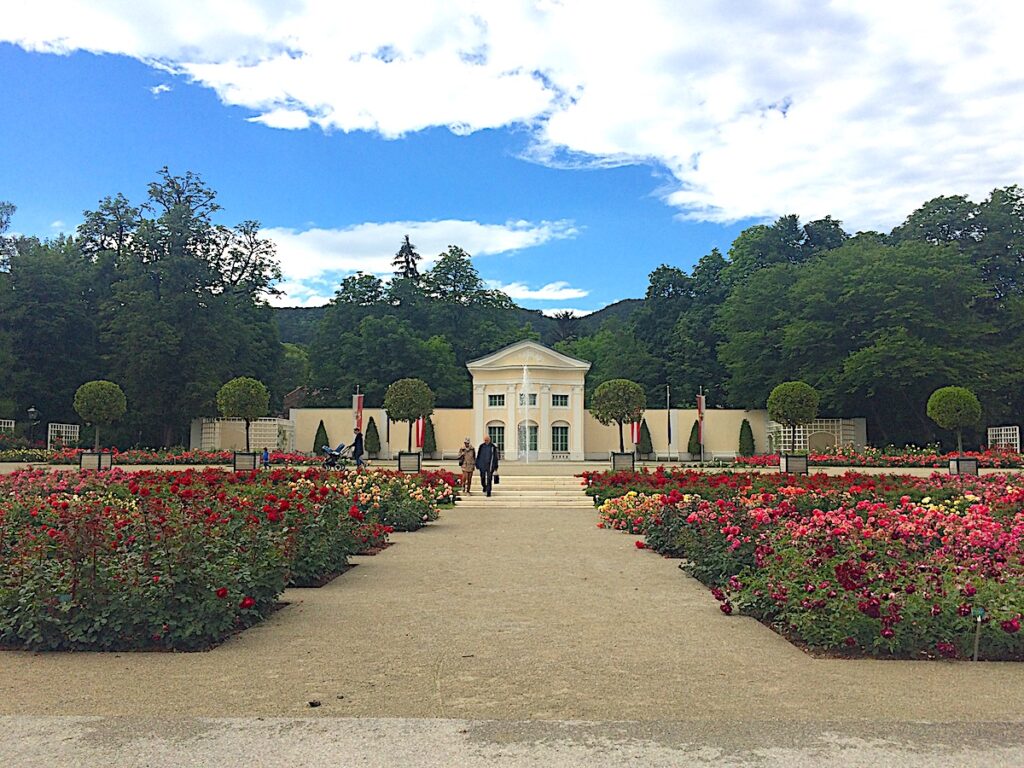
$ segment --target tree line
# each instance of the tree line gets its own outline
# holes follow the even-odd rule
[[[228,379],[248,375],[268,384],[273,410],[291,388],[307,386],[307,405],[348,405],[357,386],[370,407],[382,405],[388,385],[403,378],[421,378],[432,388],[438,407],[469,407],[472,393],[465,363],[521,339],[537,339],[593,364],[587,379],[588,398],[606,381],[625,378],[641,384],[649,407],[663,407],[670,386],[673,406],[688,406],[702,386],[710,407],[762,408],[775,385],[798,378],[819,391],[823,416],[865,416],[872,443],[925,443],[944,436],[921,406],[936,389],[953,383],[978,393],[987,423],[1020,423],[1024,399],[1024,195],[1018,187],[999,188],[977,204],[962,195],[929,200],[890,232],[848,232],[831,216],[804,223],[794,214],[744,229],[725,254],[715,248],[688,270],[665,262],[651,273],[645,297],[584,319],[565,313],[550,319],[522,309],[483,282],[468,252],[453,244],[427,268],[408,236],[397,248],[392,277],[356,273],[344,279],[326,308],[273,310],[267,302],[280,275],[273,243],[261,237],[255,220],[229,227],[215,222],[216,194],[193,172],[178,177],[164,168],[138,205],[119,194],[101,201],[72,236],[3,238],[14,207],[0,202],[0,418],[20,418],[33,405],[47,421],[76,420],[72,404],[77,386],[94,378],[118,382],[128,398],[128,412],[113,434],[118,444],[155,446],[186,442],[189,419],[217,413],[215,394]],[[302,337],[282,344],[275,316],[303,329]]]

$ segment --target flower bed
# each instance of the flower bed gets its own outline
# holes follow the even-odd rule
[[[437,518],[438,506],[454,498],[454,485],[448,472],[411,476],[390,472],[329,472],[314,468],[286,468],[265,472],[231,473],[218,469],[131,473],[120,470],[72,475],[34,470],[0,476],[0,646],[36,649],[204,649],[265,617],[286,586],[318,585],[345,568],[350,554],[382,548],[397,521],[408,531]]]
[[[909,448],[894,452],[872,448],[866,448],[861,450],[846,449],[828,453],[809,453],[808,458],[809,464],[817,466],[903,468],[947,468],[950,459],[960,455],[955,452],[943,453],[934,450]],[[996,449],[987,449],[980,451],[965,451],[962,455],[977,459],[980,467],[993,468],[1024,468],[1024,455],[1015,451]],[[744,457],[738,455],[733,462],[738,466],[779,467],[779,457],[776,453]]]
[[[682,559],[684,569],[710,586],[724,613],[746,612],[810,647],[897,657],[930,658],[972,656],[976,630],[980,627],[980,655],[987,659],[1024,659],[1024,633],[1020,633],[1024,604],[1024,478],[998,475],[970,478],[936,474],[929,478],[848,473],[838,477],[745,473],[704,474],[692,471],[669,474],[589,476],[589,487],[605,495],[598,525],[646,535],[637,546]]]

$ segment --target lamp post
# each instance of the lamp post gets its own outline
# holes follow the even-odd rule
[[[34,440],[34,429],[39,420],[39,411],[33,406],[26,411],[29,419],[29,439],[30,447]]]

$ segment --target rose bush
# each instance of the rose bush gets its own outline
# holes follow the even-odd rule
[[[401,507],[403,520],[415,514],[419,525],[437,517],[437,507],[455,494],[446,472],[412,477],[383,472],[329,472],[316,468],[280,468],[265,472],[233,473],[218,469],[130,473],[117,469],[100,473],[69,474],[34,470],[0,476],[0,646],[36,649],[98,649],[158,648],[184,650],[203,649],[264,618],[287,585],[317,585],[346,567],[349,555],[382,547],[393,528],[387,521]]]
[[[937,474],[929,478],[848,473],[840,477],[745,473],[703,474],[694,471],[630,476],[624,474],[587,477],[588,487],[608,496],[618,484],[628,490],[600,506],[600,527],[614,527],[647,536],[641,547],[684,559],[684,569],[710,586],[724,613],[744,612],[815,648],[856,650],[874,655],[909,657],[968,657],[973,651],[974,634],[980,623],[982,656],[991,659],[1024,659],[1024,635],[1019,631],[1024,611],[1024,479],[1014,476],[961,477]],[[661,494],[636,492],[634,488],[660,484]]]

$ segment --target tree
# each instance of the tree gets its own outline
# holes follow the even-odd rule
[[[218,408],[223,416],[227,418],[241,418],[245,421],[246,451],[250,451],[250,428],[251,422],[266,415],[269,407],[269,392],[263,383],[250,377],[236,377],[223,385],[217,393],[216,398]]]
[[[424,442],[423,451],[425,455],[432,456],[436,453],[437,447],[434,427],[432,419],[429,415],[426,419],[424,431]]]
[[[579,317],[571,310],[561,310],[552,315],[557,324],[556,328],[557,342],[567,342],[576,339],[579,335]]]
[[[84,421],[95,426],[94,443],[94,451],[100,451],[100,427],[108,425],[121,418],[125,413],[127,405],[125,394],[116,383],[103,380],[97,380],[84,383],[78,388],[74,397],[74,409]]]
[[[743,419],[741,424],[739,436],[739,455],[744,456],[753,456],[756,450],[751,425],[747,419]]]
[[[690,432],[687,445],[687,450],[690,455],[691,459],[696,456],[701,454],[700,427],[698,420],[695,419]]]
[[[640,434],[640,441],[638,449],[641,456],[648,456],[654,452],[650,431],[645,418],[641,421]]]
[[[16,210],[15,206],[8,202],[0,201],[0,271],[6,270],[9,266],[9,260],[14,251],[14,245],[10,238],[6,237],[5,234],[9,228],[11,220]]]
[[[982,417],[982,408],[976,395],[969,389],[957,386],[945,386],[932,393],[927,402],[927,415],[941,427],[956,432],[958,454],[962,454],[962,428],[979,425]]]
[[[367,453],[374,458],[379,454],[381,447],[379,432],[377,426],[373,417],[371,416],[368,421],[364,441],[364,446]]]
[[[787,381],[776,386],[767,399],[767,410],[771,419],[791,429],[791,450],[795,450],[796,438],[796,427],[809,423],[814,420],[817,415],[820,397],[815,389],[803,381]]]
[[[321,419],[319,423],[315,434],[312,452],[315,455],[319,455],[323,446],[330,446],[329,437],[323,420]]]
[[[603,383],[594,391],[590,408],[591,412],[600,423],[606,425],[616,422],[619,427],[619,436],[620,452],[624,452],[623,423],[639,421],[646,406],[646,396],[642,387],[635,382],[625,379],[613,379]]]
[[[412,434],[413,422],[422,417],[429,416],[434,410],[434,394],[426,383],[420,379],[412,378],[405,378],[394,382],[388,388],[384,398],[384,408],[387,412],[389,418],[394,421],[407,421],[409,426],[407,450],[412,451]]]
[[[395,268],[395,276],[401,278],[416,280],[419,276],[418,262],[423,258],[415,251],[415,246],[411,243],[408,235],[405,235],[404,240],[392,263]]]

